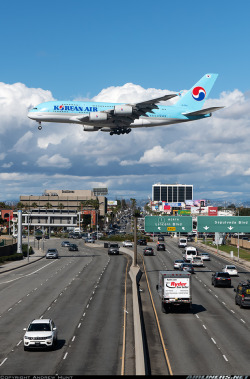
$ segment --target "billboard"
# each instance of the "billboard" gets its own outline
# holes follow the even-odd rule
[[[218,216],[218,207],[208,207],[208,216]]]

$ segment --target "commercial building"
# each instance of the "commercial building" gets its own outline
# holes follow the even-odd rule
[[[98,205],[99,215],[104,216],[107,211],[107,198],[103,195],[100,194],[105,192],[106,189],[102,189],[102,192],[98,191],[96,192],[97,188],[93,190],[46,190],[42,196],[31,195],[27,196],[23,195],[20,196],[20,201],[23,205],[25,209],[49,209],[69,211],[74,211],[76,212],[90,210],[97,210],[96,208]]]
[[[157,183],[152,186],[152,201],[171,203],[185,203],[186,200],[193,200],[193,185],[173,184],[163,184]]]

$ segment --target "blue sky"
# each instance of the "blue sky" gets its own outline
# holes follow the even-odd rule
[[[63,1],[14,1],[1,3],[0,78],[0,137],[0,180],[4,183],[0,192],[0,200],[18,198],[20,194],[41,194],[44,189],[87,189],[100,185],[107,185],[112,199],[116,197],[146,197],[151,195],[152,184],[156,182],[194,184],[195,198],[250,198],[248,141],[249,115],[249,69],[250,3],[246,1],[239,2],[227,1],[140,1]],[[27,119],[26,113],[31,106],[46,100],[103,99],[105,89],[105,102],[119,97],[119,92],[123,94],[125,101],[157,96],[158,91],[177,91],[190,88],[200,77],[209,72],[219,73],[219,77],[210,95],[211,106],[226,105],[227,109],[211,119],[188,125],[135,131],[126,136],[109,136],[104,133],[88,134],[82,132],[81,127],[72,125],[63,126],[47,124],[39,133],[35,123]]]

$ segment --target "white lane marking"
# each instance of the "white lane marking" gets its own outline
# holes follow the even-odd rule
[[[12,310],[12,308],[10,308],[9,307],[8,312]]]
[[[216,344],[216,340],[215,342],[214,338],[211,337],[211,341],[212,340],[214,344]]]
[[[63,359],[67,359],[66,358],[68,354],[68,352],[66,352],[63,358]]]
[[[2,366],[4,363],[8,358],[6,358],[1,362],[0,366]]]
[[[244,323],[246,322],[242,319],[240,320]]]
[[[232,313],[235,313],[235,311],[231,310]]]
[[[226,356],[224,355],[223,354],[224,359],[228,362],[228,360]]]
[[[22,340],[20,340],[17,345],[18,347],[22,342]]]
[[[206,329],[207,329],[205,325],[203,323],[203,328]]]
[[[72,341],[72,343],[75,339],[75,336],[73,336]]]
[[[78,328],[80,328],[81,324],[80,322],[78,325]]]
[[[56,261],[52,261],[54,262],[49,262],[51,263],[47,264],[39,269],[29,274],[23,275],[19,277],[8,281],[2,282],[0,284],[4,284],[8,283],[21,279],[21,278],[30,276],[38,272],[51,264],[52,264]]]

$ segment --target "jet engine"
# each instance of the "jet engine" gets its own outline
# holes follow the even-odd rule
[[[133,110],[132,106],[126,105],[116,105],[114,108],[114,114],[117,115],[131,115],[133,111]]]
[[[109,118],[108,117],[107,113],[103,112],[90,112],[89,115],[89,120],[92,121],[105,121]]]
[[[100,130],[99,129],[99,128],[95,126],[85,125],[83,127],[84,132],[85,131],[92,132]]]

